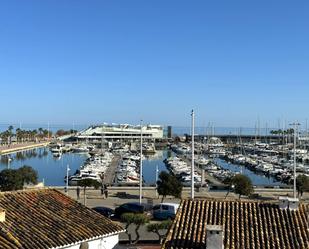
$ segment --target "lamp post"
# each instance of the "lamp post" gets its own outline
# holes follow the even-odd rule
[[[298,132],[298,127],[300,124],[296,122],[293,123],[289,125],[295,126],[294,127],[294,154],[293,152],[294,156],[293,156],[294,161],[294,165],[293,169],[294,167],[293,174],[294,178],[293,185],[293,197],[296,198],[296,162],[297,164],[296,159],[296,144]]]
[[[69,164],[67,164],[66,172],[67,170],[66,175],[66,192],[68,196],[68,192],[69,180],[69,170],[70,172]]]
[[[142,191],[143,177],[143,173],[142,156],[143,156],[142,153],[143,140],[142,133],[142,122],[143,122],[141,119],[140,126],[140,171],[139,192],[139,202],[141,205],[142,201]]]
[[[192,142],[191,140],[192,145],[191,150],[192,153],[191,158],[191,198],[193,201],[194,197],[194,110],[192,110],[191,113],[191,120],[192,124],[190,125],[192,125],[191,129],[192,129],[191,136]]]
[[[158,169],[158,165],[156,165],[156,176],[155,180],[156,192],[156,197],[158,197],[158,186],[157,188],[158,174],[159,170]]]

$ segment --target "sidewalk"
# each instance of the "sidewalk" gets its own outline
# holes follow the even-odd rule
[[[9,146],[8,145],[4,145],[0,146],[0,154],[6,154],[14,152],[16,152],[29,149],[41,147],[47,146],[50,143],[48,142],[41,142],[37,143],[33,142],[29,142],[27,143],[13,144]]]

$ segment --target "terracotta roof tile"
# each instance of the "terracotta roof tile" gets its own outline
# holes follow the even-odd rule
[[[161,248],[166,249],[206,248],[206,225],[223,225],[224,237],[223,241],[225,249],[244,249],[248,248],[253,249],[275,248],[282,249],[309,249],[309,231],[307,211],[308,207],[301,203],[297,211],[280,209],[276,203],[268,203],[248,201],[233,201],[205,199],[207,200],[186,200],[182,201],[175,219],[169,231],[165,242]]]
[[[0,193],[0,208],[4,209],[6,213],[6,218],[5,222],[0,223],[0,248],[8,248],[13,249],[17,248],[42,249],[62,246],[97,237],[121,232],[123,228],[94,211],[84,206],[58,191],[49,189],[47,190],[38,190],[26,191],[8,192]]]

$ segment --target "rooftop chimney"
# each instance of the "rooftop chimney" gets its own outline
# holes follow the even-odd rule
[[[0,209],[0,222],[5,222],[5,210],[4,209]]]
[[[221,225],[207,225],[206,228],[207,233],[206,236],[206,249],[224,249],[223,238],[223,229]]]

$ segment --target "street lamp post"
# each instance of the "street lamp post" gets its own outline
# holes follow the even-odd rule
[[[300,124],[296,122],[294,122],[294,123],[290,125],[294,126],[294,148],[293,155],[294,153],[293,157],[294,161],[293,178],[294,178],[293,185],[293,197],[296,198],[296,163],[297,165],[296,156],[296,146],[298,131],[298,127]]]
[[[139,192],[139,202],[141,205],[142,201],[142,190],[143,178],[143,174],[142,157],[143,156],[142,153],[143,140],[142,133],[142,121],[141,119],[140,128],[140,171]]]
[[[69,170],[70,172],[69,164],[67,164],[66,175],[66,192],[68,196],[68,192],[69,180]]]
[[[191,136],[192,142],[191,140],[192,144],[191,151],[192,152],[191,159],[191,199],[194,199],[194,112],[192,109],[191,114],[192,121],[191,119],[192,125],[191,129],[192,128]]]
[[[156,176],[155,180],[156,192],[156,196],[158,199],[158,188],[157,184],[158,178],[158,174],[159,170],[158,169],[158,165],[156,165]]]

